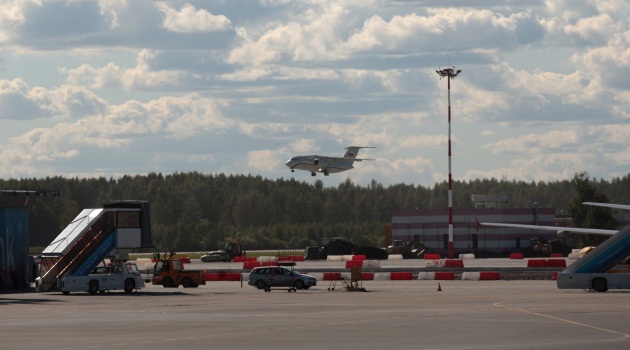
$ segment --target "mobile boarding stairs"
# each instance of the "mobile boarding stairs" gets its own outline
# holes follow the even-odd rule
[[[103,208],[91,209],[85,209],[43,250],[36,287],[38,291],[47,292],[55,289],[60,290],[57,284],[66,276],[86,276],[107,257],[112,255],[117,249],[152,248],[150,220],[150,207],[148,201],[121,201],[103,202]]]

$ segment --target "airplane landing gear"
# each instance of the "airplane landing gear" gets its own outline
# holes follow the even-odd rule
[[[291,169],[292,174],[294,171],[294,169]]]
[[[324,175],[327,176],[329,175],[329,172],[326,171],[325,173],[324,171]]]
[[[316,173],[315,172],[311,172],[311,176],[316,176]]]

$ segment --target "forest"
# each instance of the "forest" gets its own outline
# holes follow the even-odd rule
[[[392,213],[398,211],[448,208],[448,182],[443,182],[427,187],[401,183],[384,186],[373,179],[368,186],[357,186],[348,178],[336,187],[324,187],[321,180],[311,184],[293,179],[268,179],[251,175],[204,174],[196,171],[169,174],[153,173],[115,178],[75,178],[55,177],[0,180],[0,190],[42,190],[59,191],[60,197],[36,197],[30,208],[30,247],[45,247],[85,208],[100,208],[103,201],[129,199],[150,201],[153,241],[157,250],[194,251],[217,250],[224,242],[239,238],[244,249],[302,249],[307,246],[318,245],[323,237],[342,236],[350,238],[355,245],[383,247],[385,226],[391,222]],[[453,208],[472,208],[471,194],[511,194],[510,207],[554,207],[557,214],[566,214],[571,203],[577,196],[573,179],[551,182],[531,182],[491,179],[453,182]],[[582,174],[591,186],[613,203],[630,203],[630,175],[609,180],[588,179],[587,174]]]

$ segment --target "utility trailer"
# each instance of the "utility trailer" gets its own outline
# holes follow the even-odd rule
[[[605,292],[610,289],[630,289],[630,270],[627,265],[630,254],[630,226],[624,228],[590,252],[572,264],[557,275],[557,287],[560,289],[577,289],[594,290],[598,292]]]
[[[102,293],[113,290],[123,290],[127,293],[131,293],[134,290],[144,288],[145,284],[135,263],[131,262],[114,261],[108,266],[100,266],[95,268],[89,275],[83,276],[68,276],[58,280],[58,289],[64,294],[68,294],[71,292],[87,292],[91,294]]]

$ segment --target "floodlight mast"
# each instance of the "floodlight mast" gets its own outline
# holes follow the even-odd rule
[[[452,259],[454,254],[453,233],[453,204],[452,187],[451,146],[451,108],[450,85],[451,79],[456,77],[462,70],[455,70],[455,67],[450,68],[440,69],[435,72],[440,76],[440,79],[447,76],[448,86],[448,257]]]

